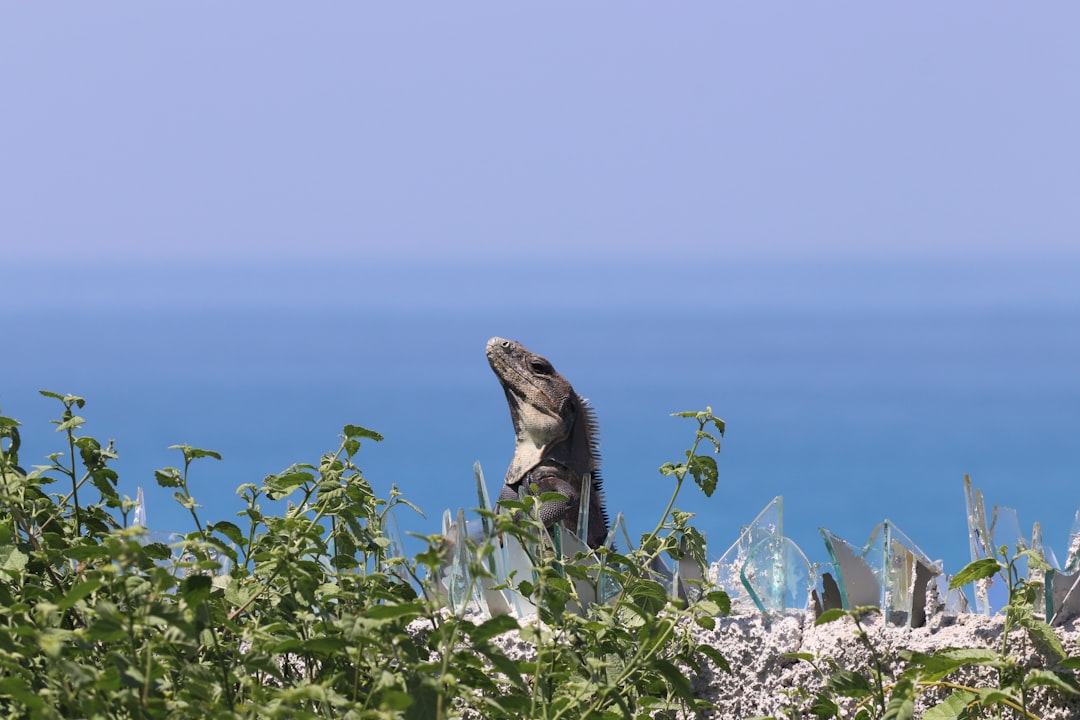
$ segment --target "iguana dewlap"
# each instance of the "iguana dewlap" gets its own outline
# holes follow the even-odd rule
[[[534,484],[539,493],[556,492],[569,498],[566,502],[546,502],[540,508],[540,518],[548,528],[559,522],[580,537],[593,549],[602,546],[608,533],[608,523],[601,490],[597,433],[593,411],[546,359],[529,351],[517,342],[495,337],[488,341],[486,349],[487,358],[506,394],[516,437],[515,450],[499,500],[517,500],[521,489],[531,492]],[[587,472],[591,479],[588,529],[583,535],[577,527],[583,477]]]

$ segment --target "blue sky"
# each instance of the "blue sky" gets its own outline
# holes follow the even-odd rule
[[[1045,261],[1077,257],[1080,101],[1075,35],[1080,9],[1064,2],[1031,6],[1002,2],[921,3],[887,6],[854,3],[595,4],[563,3],[512,7],[490,2],[433,6],[267,2],[198,6],[157,3],[51,7],[36,3],[9,4],[0,27],[5,109],[0,118],[0,238],[8,260],[67,259],[111,264],[432,261],[501,264],[527,260],[597,264],[615,257],[682,266],[694,262],[904,258],[918,262],[1025,257]]]

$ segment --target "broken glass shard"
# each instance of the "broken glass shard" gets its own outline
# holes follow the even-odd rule
[[[399,527],[393,509],[388,509],[382,517],[382,532],[389,543],[384,556],[384,567],[389,567],[390,571],[406,583],[411,582],[404,564],[400,562],[388,563],[393,559],[402,559],[406,558],[404,546]]]
[[[818,529],[822,535],[836,575],[836,583],[839,593],[842,607],[847,610],[865,606],[881,607],[883,603],[883,590],[881,580],[881,561],[884,551],[880,546],[875,547],[874,540],[879,535],[880,524],[874,531],[867,545],[859,547],[834,535],[825,528]]]
[[[988,516],[981,490],[973,487],[969,475],[965,475],[964,479],[970,550],[972,562],[988,557],[1001,561],[999,549],[1005,546],[1010,553],[1028,546],[1022,535],[1016,510],[1012,508],[995,506]],[[985,615],[989,615],[1008,604],[1008,589],[1000,577],[994,576],[974,582],[976,612]],[[1021,560],[1023,576],[1027,576],[1027,560]]]
[[[482,537],[482,526],[475,522],[472,529],[466,521],[463,509],[458,509],[456,522],[449,522],[449,510],[444,515],[444,536],[452,539],[453,544],[451,564],[444,578],[449,607],[458,617],[468,612],[475,612],[485,616],[490,615],[484,595],[480,591],[471,567],[474,557],[470,549],[470,531]]]
[[[935,579],[944,574],[939,564],[931,560],[894,524],[887,520],[874,528],[866,544],[858,547],[822,528],[821,532],[837,575],[836,588],[842,607],[849,610],[864,606],[878,607],[890,623],[920,628],[926,622],[929,584],[934,583],[932,594],[940,597],[940,586]],[[933,607],[947,603],[935,600]]]
[[[144,528],[148,527],[147,512],[143,489],[140,485],[137,489],[137,497],[132,519],[132,526],[140,526]]]
[[[577,520],[577,531],[578,535],[588,537],[591,498],[592,494],[591,489],[591,477],[590,473],[583,473],[580,492],[579,510]]]
[[[886,606],[882,608],[891,619],[903,618],[908,627],[922,627],[926,623],[929,586],[934,579],[944,574],[941,565],[933,561],[892,522],[886,519],[883,523],[886,552]],[[935,581],[932,594],[938,594],[939,586]]]
[[[776,613],[791,609],[805,609],[809,606],[815,583],[813,568],[805,555],[792,540],[779,535],[773,535],[764,538],[750,548],[740,571],[740,581],[755,606],[763,613]]]
[[[1046,570],[1045,577],[1046,588],[1045,595],[1045,617],[1050,625],[1062,625],[1071,620],[1080,617],[1080,571],[1074,572],[1067,572],[1054,569]]]
[[[748,525],[741,527],[739,537],[726,552],[710,568],[710,573],[717,584],[729,595],[733,607],[741,607],[749,610],[756,605],[743,584],[741,575],[743,566],[746,562],[752,549],[769,538],[782,536],[782,496],[776,496]]]
[[[1066,572],[1072,572],[1080,570],[1080,509],[1078,509],[1074,515],[1074,521],[1070,530],[1069,541],[1066,556],[1066,564],[1064,568]]]

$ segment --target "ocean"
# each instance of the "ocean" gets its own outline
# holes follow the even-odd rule
[[[715,560],[774,496],[784,496],[784,531],[815,562],[827,559],[818,527],[860,544],[887,517],[951,573],[969,561],[962,478],[968,472],[991,504],[1016,507],[1026,533],[1039,520],[1046,543],[1062,557],[1080,500],[1080,305],[1031,281],[1032,291],[995,289],[986,278],[950,290],[949,272],[890,275],[835,273],[703,272],[669,279],[639,268],[588,286],[561,277],[548,286],[540,274],[517,280],[487,270],[450,272],[404,266],[381,273],[369,268],[347,287],[331,272],[332,297],[314,272],[254,273],[230,296],[228,273],[131,272],[80,284],[6,286],[23,300],[6,325],[0,360],[0,410],[23,422],[21,464],[28,468],[64,447],[48,420],[59,416],[59,403],[39,396],[40,389],[84,396],[85,433],[116,442],[121,492],[132,497],[143,487],[153,530],[190,531],[191,519],[154,480],[153,470],[182,462],[167,446],[184,443],[222,453],[223,461],[199,460],[190,481],[204,520],[237,519],[237,487],[334,449],[343,424],[359,424],[384,434],[383,443],[364,442],[357,461],[381,496],[394,484],[426,514],[398,511],[404,532],[436,534],[444,508],[474,507],[473,462],[481,462],[494,496],[512,454],[513,436],[504,396],[484,357],[484,344],[493,335],[513,338],[548,358],[595,407],[601,433],[602,470],[609,514],[622,511],[633,536],[653,528],[674,487],[657,469],[664,462],[681,460],[696,426],[669,413],[708,407],[727,421],[717,492],[709,499],[688,482],[676,506],[694,513]],[[887,291],[920,281],[921,291]]]

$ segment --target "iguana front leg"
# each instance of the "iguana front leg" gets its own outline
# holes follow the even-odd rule
[[[538,510],[538,517],[545,527],[550,528],[560,522],[573,532],[577,533],[577,520],[576,513],[579,503],[580,487],[576,487],[554,471],[542,468],[528,474],[520,483],[504,485],[498,500],[519,500],[519,488],[524,484],[528,493],[533,494],[532,486],[536,486],[535,495],[550,492],[558,493],[566,497],[566,501],[550,500],[542,503]]]

